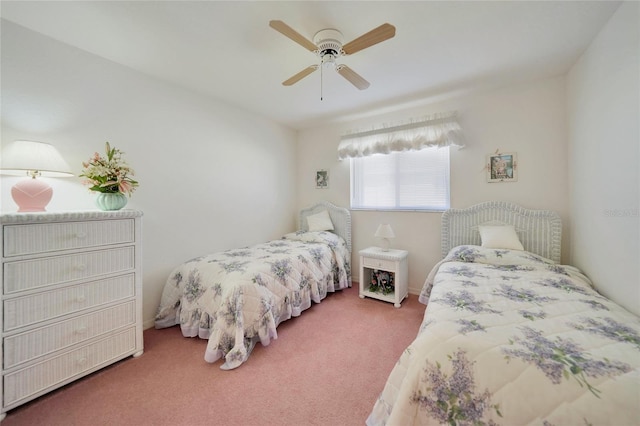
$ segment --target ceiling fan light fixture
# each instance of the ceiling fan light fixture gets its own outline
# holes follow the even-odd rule
[[[333,53],[325,53],[325,54],[321,56],[322,64],[322,66],[326,69],[335,69],[336,67],[336,55]]]

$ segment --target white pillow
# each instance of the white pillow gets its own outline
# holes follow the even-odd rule
[[[524,250],[524,248],[518,237],[514,227],[510,225],[498,226],[479,225],[479,230],[483,247],[489,248],[504,249]]]
[[[316,214],[308,216],[307,219],[308,231],[329,231],[334,230],[334,227],[328,212],[326,209]]]

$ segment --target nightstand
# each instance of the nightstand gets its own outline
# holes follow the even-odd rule
[[[408,251],[391,249],[387,251],[377,247],[370,247],[360,251],[360,271],[359,294],[360,298],[368,297],[393,303],[396,308],[401,307],[401,302],[408,294]]]

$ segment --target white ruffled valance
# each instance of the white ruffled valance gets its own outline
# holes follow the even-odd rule
[[[412,150],[418,150],[429,147],[464,146],[462,130],[458,123],[456,111],[448,113],[438,114],[407,122],[365,131],[351,132],[342,136],[338,149],[338,159],[369,156],[375,154],[387,154],[393,152]]]

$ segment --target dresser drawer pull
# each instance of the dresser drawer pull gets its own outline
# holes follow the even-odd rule
[[[81,272],[86,270],[86,265],[84,264],[76,264],[74,268],[75,270]]]
[[[82,303],[86,301],[86,297],[83,295],[81,295],[77,297],[76,300],[77,303]]]
[[[75,235],[76,239],[85,239],[87,236],[86,232],[77,232]]]
[[[86,357],[82,357],[77,360],[77,364],[80,366],[82,366],[87,363],[87,359]]]
[[[83,335],[87,333],[87,328],[85,327],[81,327],[75,330],[75,334],[79,335]]]

